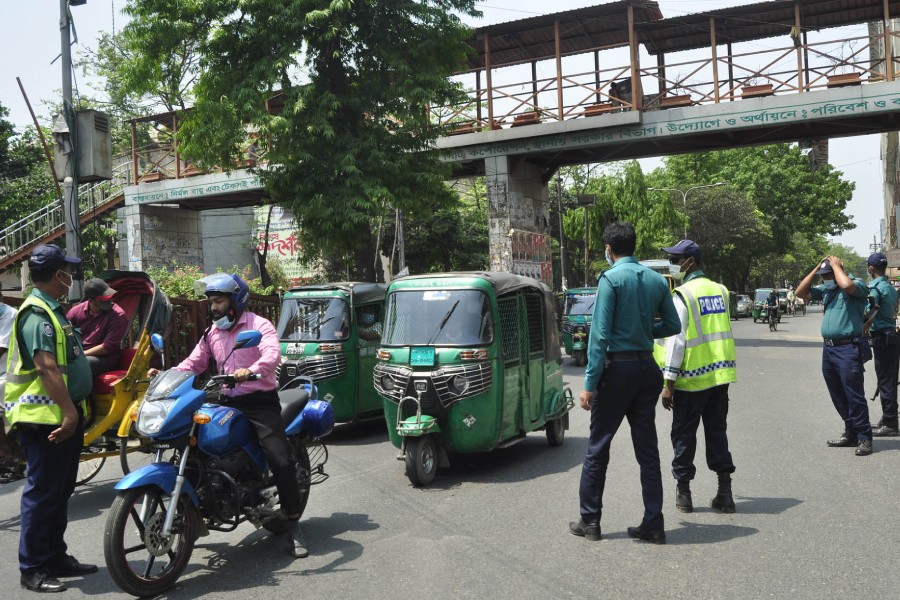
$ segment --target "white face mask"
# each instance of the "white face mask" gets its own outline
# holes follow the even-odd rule
[[[608,263],[610,267],[614,266],[615,262],[611,257],[608,250],[605,250],[605,258]]]
[[[224,330],[228,330],[233,326],[235,321],[230,319],[228,315],[226,315],[214,321],[214,325],[217,329]]]
[[[64,271],[60,272],[67,275],[69,279],[68,283],[64,283],[62,279],[59,277],[59,273],[57,274],[57,278],[60,282],[60,283],[66,287],[66,291],[64,295],[68,296],[71,290],[72,285],[74,280],[72,275]]]

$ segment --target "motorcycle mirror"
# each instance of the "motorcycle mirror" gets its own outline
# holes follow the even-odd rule
[[[237,336],[232,350],[258,346],[261,340],[262,335],[260,331],[256,330],[247,330],[239,333]]]
[[[161,353],[164,348],[164,341],[163,337],[158,333],[156,333],[151,336],[151,345],[156,352]]]

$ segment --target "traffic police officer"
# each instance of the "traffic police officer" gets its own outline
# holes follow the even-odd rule
[[[840,438],[826,442],[829,447],[856,447],[856,456],[864,456],[872,454],[872,432],[864,389],[863,349],[868,347],[862,339],[864,314],[869,290],[864,282],[845,272],[841,262],[837,257],[829,256],[813,268],[797,288],[797,296],[805,300],[812,299],[822,301],[824,313],[821,326],[821,333],[824,339],[822,372],[833,403],[844,424],[844,431]],[[822,276],[825,284],[813,287],[812,283],[817,274]]]
[[[870,304],[875,313],[869,330],[872,340],[875,370],[882,407],[882,418],[873,428],[873,436],[898,436],[898,403],[897,399],[898,373],[900,369],[900,337],[897,333],[895,321],[898,294],[885,275],[887,264],[887,258],[883,253],[877,252],[870,255],[867,260],[868,272],[872,280],[869,285],[869,294]]]
[[[674,452],[672,472],[677,483],[676,508],[682,512],[693,512],[690,484],[696,473],[694,462],[697,441],[696,434],[702,418],[708,468],[718,474],[718,492],[710,503],[711,507],[726,513],[736,512],[731,490],[731,475],[735,470],[727,439],[728,385],[736,381],[736,355],[729,314],[729,292],[725,287],[708,279],[700,269],[701,251],[699,245],[690,240],[682,240],[674,246],[661,249],[669,254],[671,263],[680,266],[680,271],[672,276],[684,282],[675,290],[675,307],[681,321],[681,332],[664,341],[657,340],[655,354],[665,381],[661,396],[663,407],[673,412],[671,436]]]
[[[653,339],[672,336],[681,328],[667,283],[661,275],[640,264],[633,256],[636,244],[635,230],[631,224],[619,221],[609,225],[603,233],[607,260],[612,267],[600,276],[588,346],[588,362],[585,374],[585,387],[580,396],[580,407],[591,412],[589,440],[581,477],[579,493],[581,519],[569,524],[570,533],[594,541],[599,540],[602,503],[611,442],[624,418],[628,418],[636,458],[639,462],[644,510],[642,524],[626,529],[631,537],[659,544],[666,542],[662,509],[663,495],[655,417],[656,405],[663,378],[653,359]]]
[[[80,263],[80,259],[68,257],[56,245],[40,245],[33,250],[28,263],[34,288],[21,306],[13,327],[9,349],[7,382],[4,399],[8,418],[17,435],[27,463],[27,481],[22,492],[21,503],[19,557],[22,587],[37,592],[60,592],[68,587],[55,578],[82,575],[98,571],[96,565],[83,564],[68,554],[64,536],[68,521],[67,506],[75,485],[79,458],[83,442],[83,400],[89,395],[92,385],[90,368],[84,354],[79,332],[72,327],[57,299],[68,294],[72,281],[71,266]]]

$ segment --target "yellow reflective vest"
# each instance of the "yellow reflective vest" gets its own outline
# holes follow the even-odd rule
[[[34,306],[44,309],[55,330],[56,361],[65,383],[68,387],[68,371],[65,332],[54,311],[41,299],[31,295],[24,300],[15,319],[10,339],[7,360],[7,380],[4,398],[7,419],[13,427],[19,422],[52,425],[62,424],[62,411],[47,392],[36,368],[24,370],[19,339],[19,320]]]
[[[730,320],[729,303],[729,292],[725,287],[704,277],[699,277],[681,285],[675,291],[685,303],[689,316],[685,339],[685,353],[675,384],[675,389],[685,391],[699,391],[736,381],[736,355]],[[665,340],[657,340],[654,349],[654,355],[660,367],[665,369]]]

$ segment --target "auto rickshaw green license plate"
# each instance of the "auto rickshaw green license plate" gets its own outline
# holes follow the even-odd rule
[[[411,348],[410,357],[410,366],[433,366],[434,364],[435,353],[434,348],[429,346],[430,347],[415,347]]]

